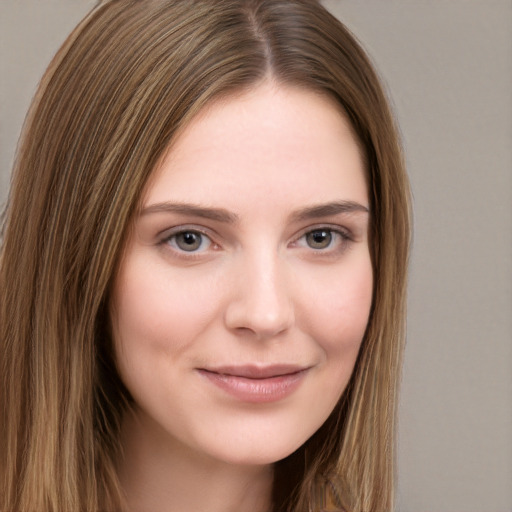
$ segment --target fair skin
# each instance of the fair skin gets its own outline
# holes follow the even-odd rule
[[[134,409],[124,420],[122,442],[125,454],[119,473],[131,512],[266,512],[269,508],[273,463],[295,451],[322,425],[338,401],[350,377],[366,327],[371,304],[373,280],[368,243],[368,194],[361,154],[348,123],[333,102],[313,92],[264,82],[246,93],[213,103],[183,130],[163,158],[149,182],[115,282],[111,309],[117,362],[121,377],[134,400]]]

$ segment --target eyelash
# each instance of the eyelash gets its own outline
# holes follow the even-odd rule
[[[338,227],[322,226],[310,228],[293,242],[295,245],[304,239],[306,245],[304,248],[312,250],[316,256],[325,256],[339,254],[347,248],[347,244],[353,240],[353,238],[348,230],[342,229]],[[325,247],[312,247],[307,240],[307,236],[321,233],[321,237],[326,234],[330,237],[329,244]]]
[[[159,245],[169,247],[179,258],[192,259],[201,257],[204,251],[196,251],[198,250],[187,251],[176,245],[176,238],[181,235],[189,234],[199,236],[201,239],[201,245],[203,245],[204,241],[210,242],[206,250],[207,250],[213,246],[218,247],[212,239],[211,235],[202,230],[195,227],[188,228],[181,226],[171,232],[166,234],[159,243]]]
[[[292,247],[300,247],[299,242],[303,240],[305,241],[304,249],[309,249],[314,253],[315,257],[322,256],[328,256],[341,253],[347,248],[347,244],[353,240],[351,233],[347,230],[339,227],[323,226],[309,228],[291,242]],[[193,227],[188,228],[181,226],[171,232],[166,234],[159,243],[159,245],[169,247],[178,257],[188,259],[201,258],[207,250],[220,247],[212,240],[212,236],[203,230]],[[178,236],[187,234],[197,236],[201,239],[199,248],[207,240],[209,245],[203,250],[199,251],[195,250],[188,251],[178,246],[176,240]],[[328,246],[315,248],[308,244],[306,240],[308,236],[316,233],[327,234],[331,237]],[[332,247],[335,243],[338,247]],[[338,239],[338,243],[336,244],[336,239]]]

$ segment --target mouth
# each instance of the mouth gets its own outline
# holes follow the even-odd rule
[[[296,391],[306,376],[310,368],[296,365],[279,365],[263,366],[245,365],[243,366],[226,366],[210,368],[201,368],[197,370],[207,381],[232,397],[243,402],[256,403],[275,402],[285,399]]]
[[[202,369],[202,370],[216,374],[221,375],[245,378],[249,379],[260,380],[290,375],[292,375],[304,371],[309,368],[305,366],[283,364],[277,365],[262,366],[252,365],[230,366],[222,366]]]

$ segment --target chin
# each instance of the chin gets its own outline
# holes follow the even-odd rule
[[[315,433],[317,429],[311,429],[306,431],[281,427],[277,427],[270,429],[254,429],[242,431],[239,435],[233,434],[227,434],[222,438],[224,442],[220,446],[217,439],[215,444],[203,448],[204,452],[209,452],[212,457],[230,464],[245,466],[258,465],[271,465],[289,456],[298,449]]]

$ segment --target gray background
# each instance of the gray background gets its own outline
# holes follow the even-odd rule
[[[324,3],[353,31],[373,57],[387,85],[402,129],[414,196],[415,232],[410,287],[408,338],[401,405],[399,495],[400,512],[512,512],[512,114],[512,0],[328,0]],[[61,41],[93,4],[92,0],[0,0],[0,203],[5,201],[14,149],[26,109],[41,74]]]

